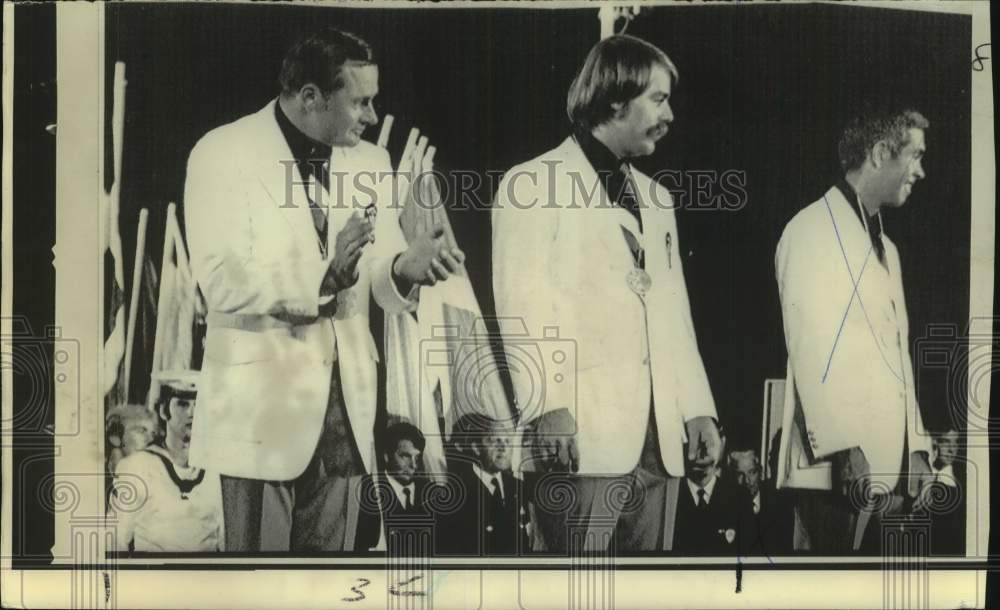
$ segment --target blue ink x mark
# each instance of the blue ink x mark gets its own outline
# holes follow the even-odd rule
[[[874,247],[870,244],[861,268],[856,279],[855,278],[833,214],[825,194],[824,201],[832,223],[845,264],[853,285],[853,291],[844,313],[833,344],[824,373],[820,383],[824,383],[829,373],[834,355],[851,307],[856,297],[876,346],[879,350],[880,355],[889,369],[897,379],[903,380],[890,365],[878,343],[873,326],[871,322],[858,290],[861,279]]]

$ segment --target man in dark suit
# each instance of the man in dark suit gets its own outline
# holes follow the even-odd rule
[[[794,508],[775,488],[772,480],[764,479],[760,462],[754,451],[751,449],[742,451],[735,450],[729,453],[728,463],[730,475],[737,485],[743,488],[751,499],[753,516],[751,530],[746,533],[749,552],[754,554],[771,556],[785,555],[791,552],[794,527]]]
[[[434,520],[431,506],[435,487],[423,472],[422,455],[426,442],[420,430],[408,422],[400,421],[388,426],[382,436],[384,472],[373,481],[373,487],[362,489],[359,516],[359,539],[354,549],[363,550],[379,547],[379,536],[383,534],[390,555],[398,553],[431,555],[434,530]]]
[[[447,517],[442,528],[441,551],[453,554],[482,555],[516,555],[528,548],[528,516],[522,480],[514,477],[511,468],[511,439],[514,433],[506,423],[479,414],[467,414],[460,417],[453,428],[452,439],[454,450],[449,465],[451,483],[460,486],[462,501],[460,508]]]
[[[690,459],[686,467],[686,475],[682,480],[677,495],[677,504],[674,528],[673,551],[681,555],[705,555],[723,557],[746,556],[750,550],[753,519],[752,501],[746,490],[730,478],[722,476],[718,464],[704,465]],[[726,440],[722,437],[723,448]]]

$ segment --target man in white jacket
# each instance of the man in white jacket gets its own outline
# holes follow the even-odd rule
[[[673,205],[668,191],[628,164],[628,159],[651,154],[673,120],[669,96],[679,73],[662,50],[631,36],[615,36],[599,42],[589,53],[569,92],[567,108],[574,132],[560,146],[507,172],[497,194],[493,213],[493,263],[495,304],[500,317],[518,319],[500,321],[520,416],[533,432],[534,467],[542,477],[533,494],[536,527],[534,549],[559,552],[608,549],[613,541],[618,550],[661,550],[671,548],[673,519],[668,494],[676,494],[686,459],[714,465],[720,450],[715,407],[693,329]],[[518,333],[523,324],[538,341],[534,351]]]
[[[280,482],[289,512],[279,520],[289,527],[293,549],[351,551],[355,533],[350,529],[353,489],[374,467],[373,427],[375,418],[377,350],[369,328],[369,295],[388,313],[414,310],[419,286],[443,280],[459,268],[463,253],[446,245],[441,227],[432,228],[407,246],[392,211],[394,190],[388,152],[360,139],[364,130],[378,121],[372,103],[378,92],[378,69],[368,43],[351,34],[328,27],[297,42],[285,55],[279,79],[283,91],[261,110],[209,132],[195,145],[188,163],[184,204],[192,267],[209,310],[198,414],[192,434],[191,463],[221,474],[228,551],[258,551],[265,482]]]
[[[930,441],[925,433],[915,395],[908,336],[908,323],[898,251],[882,230],[882,209],[902,207],[916,182],[925,176],[921,163],[928,121],[917,111],[872,111],[853,119],[840,138],[839,151],[843,177],[818,200],[799,212],[787,225],[776,249],[776,268],[791,375],[804,423],[803,445],[810,459],[832,461],[832,492],[801,492],[798,511],[812,550],[831,553],[847,552],[877,544],[877,528],[871,525],[881,508],[899,508],[906,493],[915,499],[929,472]]]

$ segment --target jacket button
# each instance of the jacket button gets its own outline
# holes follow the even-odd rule
[[[492,532],[493,530],[493,526],[491,525],[487,525],[485,529],[486,529],[487,532]]]

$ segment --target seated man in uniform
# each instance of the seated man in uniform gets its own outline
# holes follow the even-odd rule
[[[443,519],[442,552],[472,555],[515,555],[529,548],[527,506],[522,480],[514,477],[511,468],[511,443],[514,433],[506,423],[478,414],[465,414],[458,419],[452,431],[452,441],[455,449],[449,461],[449,470],[455,482],[461,484],[463,503],[457,510]]]
[[[118,464],[115,480],[115,495],[109,505],[108,519],[116,534],[115,547],[118,551],[157,552],[212,552],[224,550],[221,489],[219,476],[189,465],[188,460],[190,437],[196,402],[197,371],[181,371],[156,374],[163,385],[157,405],[157,414],[165,425],[165,434],[161,444],[153,444],[125,458]]]
[[[721,476],[719,464],[704,465],[695,459],[688,459],[678,495],[674,528],[673,550],[680,555],[707,555],[719,557],[747,556],[752,542],[753,503],[747,491],[731,478]],[[720,436],[724,448],[725,436]]]
[[[764,479],[761,464],[754,450],[750,449],[742,451],[736,450],[729,453],[728,464],[733,480],[748,493],[751,499],[753,516],[751,531],[745,533],[750,552],[770,556],[789,554],[792,549],[792,539],[794,527],[794,508],[775,488],[773,479]]]

